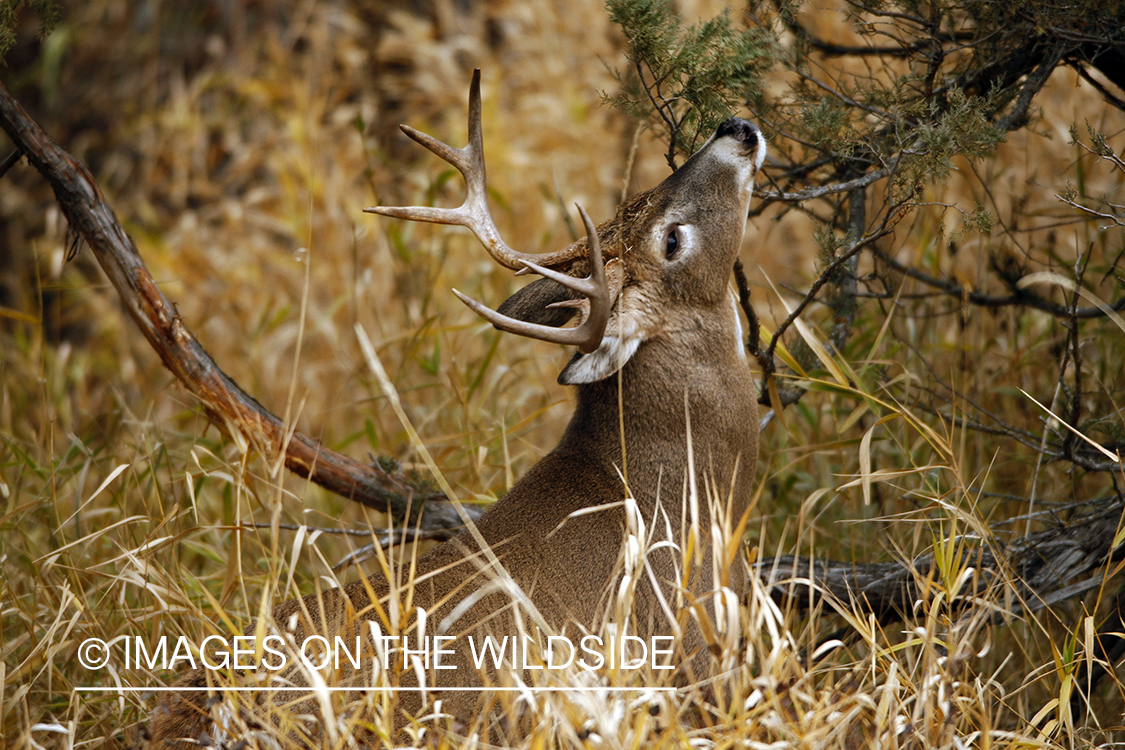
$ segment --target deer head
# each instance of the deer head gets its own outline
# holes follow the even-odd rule
[[[513,294],[496,312],[455,290],[457,297],[499,329],[545,341],[578,346],[578,352],[558,377],[561,384],[593,383],[608,377],[629,361],[641,344],[678,325],[677,316],[691,318],[691,310],[726,299],[727,281],[740,244],[755,175],[765,157],[765,141],[756,125],[735,117],[724,122],[708,142],[678,170],[654,188],[635,195],[619,207],[615,217],[595,228],[583,207],[577,206],[588,236],[551,254],[533,255],[512,250],[500,237],[488,205],[481,128],[480,69],[474,73],[470,91],[467,146],[458,150],[408,126],[400,126],[407,135],[459,169],[467,183],[467,197],[459,208],[401,207],[370,207],[364,211],[415,221],[461,225],[472,230],[496,262],[521,274],[534,271],[544,277]],[[560,328],[576,314],[580,317],[576,328]]]

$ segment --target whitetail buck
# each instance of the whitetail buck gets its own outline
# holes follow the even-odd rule
[[[496,261],[514,271],[532,270],[544,277],[519,290],[495,312],[457,295],[501,330],[579,348],[558,379],[577,388],[577,407],[559,444],[535,466],[470,530],[418,557],[410,609],[426,609],[426,635],[517,635],[516,619],[575,635],[597,631],[614,607],[622,575],[628,520],[624,499],[629,495],[652,536],[636,586],[631,626],[636,635],[677,634],[687,677],[707,664],[707,641],[692,617],[680,614],[686,605],[714,615],[716,590],[728,585],[726,603],[741,594],[745,575],[741,562],[709,544],[713,524],[739,520],[751,499],[758,447],[756,391],[744,352],[737,309],[727,284],[740,249],[754,177],[766,153],[759,128],[741,119],[726,120],[705,145],[662,183],[619,206],[616,216],[595,229],[582,209],[587,237],[552,255],[524,255],[509,248],[500,238],[489,212],[481,138],[479,70],[470,87],[469,145],[459,151],[403,125],[405,133],[459,169],[468,183],[468,197],[460,208],[374,208],[369,211],[405,219],[470,227]],[[308,633],[355,635],[374,622],[386,633],[394,600],[406,601],[408,571],[401,571],[393,588],[382,574],[280,605],[273,612],[274,624],[300,643]],[[180,693],[154,713],[151,726],[154,745],[199,738],[211,721],[203,697]],[[457,669],[430,672],[438,688],[482,684],[467,649],[454,644],[443,662]],[[444,709],[467,721],[478,696],[471,692],[444,693]],[[701,561],[684,589],[689,532],[696,534],[691,544]],[[371,672],[337,673],[340,685],[370,685]],[[206,686],[206,675],[195,670],[176,684]],[[421,706],[415,692],[401,702],[407,711]],[[717,498],[726,518],[717,518],[706,498]],[[284,678],[307,686],[307,678],[290,671]],[[402,633],[417,623],[402,616]],[[577,314],[577,327],[559,328]]]

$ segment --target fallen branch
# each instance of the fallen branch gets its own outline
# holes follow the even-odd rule
[[[416,490],[400,475],[357,462],[292,429],[240,388],[210,357],[157,286],[129,236],[125,233],[89,171],[46,134],[0,83],[0,124],[18,149],[53,188],[57,201],[70,226],[89,246],[138,327],[168,369],[201,404],[210,420],[243,448],[254,448],[274,467],[282,457],[286,468],[334,493],[399,518],[415,518],[421,508],[421,527],[429,531],[451,531],[462,525],[459,516],[441,492]],[[473,517],[483,512],[474,506],[464,506]],[[10,157],[4,161],[8,168],[16,161]]]
[[[1118,500],[1062,525],[1003,543],[996,538],[984,541],[965,540],[965,562],[975,573],[956,595],[962,607],[1001,584],[1010,587],[1014,596],[1008,612],[1035,611],[1082,594],[1101,585],[1115,571],[1107,572],[1102,567],[1122,555],[1123,545],[1113,546],[1125,509],[1125,503]],[[915,610],[916,601],[929,599],[928,584],[934,574],[934,558],[931,553],[907,562],[860,563],[791,556],[765,559],[752,566],[752,571],[776,598],[803,610],[815,606],[828,596],[858,611],[873,614],[882,622],[896,622]]]
[[[330,567],[335,572],[339,572],[350,565],[357,565],[365,560],[375,556],[375,549],[380,548],[384,550],[407,543],[430,540],[443,541],[453,535],[444,529],[426,529],[403,526],[386,529],[357,529],[312,527],[301,525],[281,523],[278,528],[294,531],[316,531],[327,534],[369,538],[372,542],[350,552]],[[269,529],[272,525],[268,523],[245,523],[240,526],[247,529]],[[446,507],[452,505],[445,502]]]

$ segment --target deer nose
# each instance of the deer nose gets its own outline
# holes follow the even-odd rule
[[[720,124],[716,132],[716,138],[731,136],[738,141],[743,142],[748,150],[755,149],[761,137],[760,131],[756,125],[744,119],[733,117]]]

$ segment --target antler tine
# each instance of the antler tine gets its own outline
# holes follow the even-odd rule
[[[405,125],[399,125],[405,134],[459,170],[466,180],[467,194],[462,206],[454,209],[423,207],[368,207],[363,211],[401,219],[463,226],[471,229],[495,261],[512,270],[522,270],[529,261],[542,260],[556,264],[561,262],[557,255],[539,257],[514,251],[502,240],[493,220],[488,203],[481,120],[480,69],[475,69],[470,89],[468,123],[469,141],[465,148],[456,149],[426,134]]]
[[[590,275],[584,278],[577,278],[522,260],[525,266],[565,287],[584,295],[588,306],[579,325],[573,328],[560,328],[530,323],[506,316],[483,305],[454,289],[454,294],[473,310],[501,330],[549,342],[577,346],[584,355],[593,352],[600,346],[612,307],[620,290],[621,273],[613,273],[615,288],[611,289],[607,276],[597,231],[586,211],[577,205],[587,232],[589,251]]]

